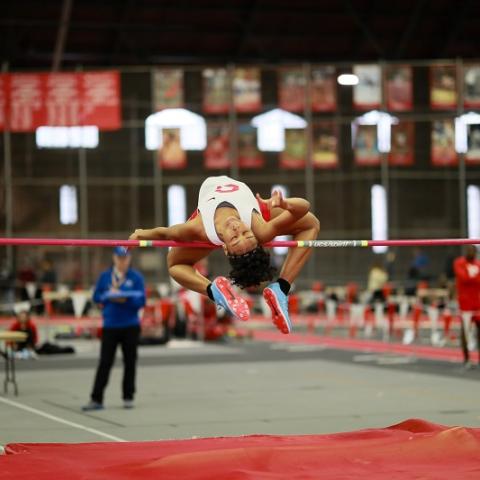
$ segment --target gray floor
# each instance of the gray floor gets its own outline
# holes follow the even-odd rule
[[[41,358],[35,361],[17,361],[20,396],[0,395],[0,445],[15,442],[51,442],[136,441],[231,435],[262,434],[319,434],[388,426],[409,418],[419,418],[448,425],[480,426],[480,370],[463,371],[460,365],[401,357],[354,352],[344,352],[316,347],[233,341],[229,344],[211,345],[190,342],[174,341],[167,347],[142,347],[138,376],[138,391],[135,410],[121,409],[120,393],[121,361],[114,368],[106,396],[106,407],[104,411],[86,414],[80,411],[80,406],[88,399],[98,354],[98,341],[76,341],[77,354],[73,356]]]

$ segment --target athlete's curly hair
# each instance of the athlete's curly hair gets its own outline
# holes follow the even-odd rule
[[[234,284],[242,288],[259,285],[263,282],[272,280],[278,270],[270,264],[270,254],[259,245],[255,249],[242,255],[228,255],[228,259],[232,268],[229,275]]]

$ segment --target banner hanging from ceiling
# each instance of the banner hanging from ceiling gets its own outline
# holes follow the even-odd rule
[[[279,156],[279,163],[281,168],[286,169],[304,169],[306,165],[307,150],[306,135],[305,129],[285,129],[285,147]]]
[[[204,69],[202,73],[203,79],[203,112],[211,114],[225,114],[229,112],[230,98],[230,81],[228,71],[222,68],[213,69]]]
[[[321,169],[336,168],[338,165],[337,140],[337,131],[335,123],[326,121],[313,124],[313,146],[312,159],[313,167]]]
[[[480,65],[464,65],[464,104],[465,108],[480,108]]]
[[[451,118],[444,120],[440,120],[432,122],[431,141],[431,163],[435,166],[454,166],[458,165],[458,157],[455,148],[455,135],[454,122]]]
[[[335,111],[337,107],[336,90],[336,74],[335,67],[331,66],[319,66],[312,69],[311,74],[311,106],[313,112],[326,112]]]
[[[238,145],[238,160],[240,168],[253,168],[255,169],[263,167],[265,162],[264,155],[259,150],[257,146],[257,138],[256,129],[248,123],[243,123],[238,125],[237,135]]]
[[[388,65],[385,69],[386,93],[386,99],[387,109],[391,111],[401,111],[412,110],[413,106],[412,70],[411,66],[401,65]]]
[[[234,72],[233,87],[234,106],[236,111],[239,113],[250,113],[257,112],[262,108],[261,97],[261,80],[260,69],[256,68],[236,68]]]
[[[186,151],[181,147],[180,128],[163,128],[162,133],[162,145],[159,150],[159,164],[160,168],[170,170],[184,169],[187,164],[187,158]]]
[[[381,155],[378,149],[377,142],[377,125],[359,125],[358,124],[354,141],[354,151],[355,163],[360,166],[378,166],[381,162]]]
[[[353,100],[355,108],[361,110],[379,109],[382,101],[381,67],[377,65],[355,65],[353,68],[353,72],[359,79],[359,83],[353,87]]]
[[[183,70],[179,69],[162,69],[153,71],[153,99],[155,111],[160,111],[169,108],[181,108],[184,106],[183,89]]]
[[[413,122],[399,122],[401,123],[391,125],[391,149],[388,155],[388,161],[391,166],[410,166],[414,164],[414,126]]]
[[[230,168],[231,164],[229,152],[230,145],[229,130],[228,123],[226,122],[209,122],[207,125],[207,146],[204,152],[204,169],[226,169]]]
[[[0,75],[0,129],[8,128],[11,132],[31,132],[42,126],[96,126],[101,130],[118,130],[121,126],[120,78],[118,71],[94,71],[77,73],[14,73]]]
[[[290,68],[288,69],[281,69],[279,73],[278,91],[279,99],[279,105],[282,109],[293,112],[303,112],[305,108],[306,80],[304,72],[301,68]]]
[[[436,65],[430,67],[430,104],[432,109],[455,109],[457,106],[457,88],[456,69],[454,65]]]

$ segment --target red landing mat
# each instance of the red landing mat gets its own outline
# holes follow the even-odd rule
[[[72,480],[83,479],[107,480],[120,479],[171,479],[240,480],[305,479],[340,480],[352,479],[425,480],[478,480],[480,476],[480,428],[450,427],[434,424],[418,419],[410,419],[392,427],[326,435],[284,436],[269,436],[261,435],[134,443],[34,444],[11,444],[6,447],[6,455],[0,456],[0,479],[27,479],[44,480],[56,478]]]

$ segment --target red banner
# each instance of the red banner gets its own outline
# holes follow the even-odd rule
[[[454,133],[454,124],[453,120],[440,120],[432,123],[431,142],[431,161],[434,166],[456,166],[458,163],[458,158],[454,146],[455,146]]]
[[[387,65],[385,74],[386,82],[387,109],[393,111],[400,111],[411,110],[413,106],[412,71],[412,67],[408,66]]]
[[[335,124],[332,122],[322,122],[313,125],[313,153],[312,160],[314,168],[334,168],[338,166],[337,141],[337,134]]]
[[[439,65],[430,67],[430,101],[432,109],[455,109],[457,106],[457,90],[456,69],[454,65]]]
[[[241,113],[256,112],[261,109],[261,89],[260,70],[257,68],[236,68],[234,73],[233,86],[234,104],[236,111]]]
[[[311,104],[313,112],[336,111],[336,84],[335,67],[331,66],[325,66],[321,67],[315,67],[311,73]]]
[[[285,150],[280,153],[279,162],[280,160],[280,167],[286,169],[304,169],[306,165],[307,150],[306,137],[306,133],[305,129],[285,129]]]
[[[119,73],[115,71],[100,71],[84,73],[64,73],[6,74],[1,76],[0,87],[0,111],[3,103],[6,114],[3,119],[0,113],[0,129],[5,127],[7,115],[9,122],[9,127],[12,132],[30,132],[41,126],[71,126],[94,125],[101,130],[115,130],[121,128],[120,84]]]
[[[464,104],[465,108],[480,108],[480,65],[465,65],[464,68]]]
[[[240,124],[238,127],[238,157],[239,167],[244,168],[262,168],[264,165],[264,155],[257,149],[256,133],[256,129],[249,124]]]
[[[120,89],[120,77],[118,71],[96,71],[81,74],[82,84],[81,100],[83,105],[82,120],[82,125],[95,125],[101,130],[115,130],[121,128]]]
[[[207,128],[207,147],[204,152],[204,167],[207,169],[229,169],[231,164],[229,154],[229,147],[230,145],[228,123],[208,123]]]
[[[388,161],[391,166],[410,166],[414,164],[414,126],[413,122],[402,122],[391,127],[391,149],[388,156]]]
[[[305,95],[306,91],[305,89],[306,83],[304,73],[302,69],[284,69],[279,72],[279,83],[278,87],[279,91],[279,107],[285,110],[297,112],[305,110]]]
[[[205,69],[203,72],[203,109],[204,113],[222,114],[229,112],[230,96],[230,89],[228,71],[225,69]]]
[[[6,74],[0,74],[0,132],[6,128],[7,110],[7,80],[8,78]]]
[[[180,129],[176,128],[164,128],[162,131],[162,135],[163,143],[159,151],[159,166],[164,169],[172,169],[170,170],[182,169],[186,167],[187,161],[186,153],[181,146],[180,133]]]
[[[381,162],[381,156],[377,146],[377,125],[358,125],[354,141],[355,163],[361,166],[378,166]]]

